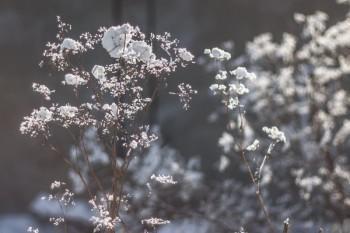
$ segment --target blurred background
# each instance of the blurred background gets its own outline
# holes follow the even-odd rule
[[[264,32],[271,32],[278,37],[283,32],[296,32],[293,16],[294,12],[311,13],[320,10],[327,12],[335,20],[346,12],[343,6],[336,5],[334,0],[222,0],[218,1],[206,0],[91,0],[39,0],[33,1],[11,0],[0,0],[0,153],[0,228],[10,224],[14,216],[24,216],[30,218],[31,213],[30,204],[36,195],[47,188],[53,180],[65,177],[66,168],[60,160],[34,140],[21,135],[18,129],[23,116],[29,114],[33,108],[38,106],[38,97],[32,93],[31,82],[49,79],[48,74],[40,70],[38,66],[45,43],[54,40],[56,32],[56,16],[61,16],[64,21],[73,25],[72,36],[88,31],[93,32],[101,26],[109,26],[127,22],[139,26],[144,32],[169,32],[180,41],[180,45],[189,49],[195,55],[202,55],[203,49],[219,45],[226,41],[233,41],[235,45],[235,54],[243,53],[246,41],[252,40],[255,36]],[[209,98],[207,91],[211,77],[206,74],[201,67],[195,65],[190,69],[175,74],[181,79],[186,80],[202,93],[194,98],[191,110],[184,113],[175,100],[160,98],[159,107],[155,113],[157,121],[160,125],[164,143],[170,145],[186,157],[199,156],[208,163],[203,165],[208,167],[219,159],[215,155],[220,153],[217,147],[217,139],[223,130],[224,124],[207,124],[207,118],[217,105],[217,101]]]

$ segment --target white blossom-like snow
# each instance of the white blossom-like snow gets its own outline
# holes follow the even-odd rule
[[[80,76],[72,74],[71,75],[70,73],[65,75],[65,79],[64,84],[69,85],[75,86],[84,85],[88,82],[87,81],[80,77]]]
[[[132,41],[130,45],[129,52],[130,56],[137,58],[146,63],[150,62],[155,59],[155,54],[153,54],[152,49],[153,48],[144,41]]]
[[[158,225],[163,225],[168,224],[171,222],[168,220],[166,220],[158,218],[151,218],[147,219],[144,219],[140,221],[142,222],[140,223],[149,225],[153,226]]]
[[[51,99],[50,95],[55,92],[54,90],[50,90],[47,86],[38,84],[37,83],[33,83],[32,85],[33,91],[34,91],[42,95],[47,101],[51,100]]]
[[[37,119],[43,121],[47,122],[51,120],[52,120],[52,116],[53,114],[50,110],[45,107],[40,107],[39,111],[38,112],[37,110],[35,115]]]
[[[256,79],[256,75],[253,73],[248,72],[246,68],[244,67],[238,67],[234,70],[229,72],[233,75],[235,75],[238,80],[242,80],[242,79],[246,78],[250,80],[254,80]]]
[[[187,62],[191,62],[194,58],[194,55],[188,51],[188,50],[184,48],[180,48],[179,50],[178,48],[179,57],[183,60]]]
[[[210,50],[211,49],[206,49],[205,48],[204,53],[209,55],[211,58],[216,59],[222,61],[226,60],[230,60],[231,58],[231,54],[219,48],[216,47],[212,49]]]
[[[118,108],[116,104],[114,103],[110,104],[111,105],[107,104],[104,104],[102,108],[103,110],[108,111],[109,111],[110,114],[116,119],[118,115]]]
[[[230,110],[234,109],[239,105],[239,101],[238,97],[230,97],[227,106]]]
[[[62,43],[60,47],[61,47],[61,50],[66,50],[64,49],[70,50],[77,51],[83,48],[82,44],[79,42],[70,38],[65,38]]]
[[[175,184],[178,182],[174,181],[174,180],[172,176],[168,175],[157,175],[153,174],[150,178],[152,180],[154,180],[160,183],[165,184]]]
[[[63,106],[62,106],[58,108],[58,111],[60,115],[64,118],[71,118],[75,117],[78,112],[78,108],[73,106],[67,105]]]
[[[223,71],[221,69],[215,77],[216,80],[226,80],[227,78],[227,71]]]
[[[260,144],[259,140],[255,139],[253,143],[248,146],[247,146],[246,150],[249,151],[256,151],[258,148]]]
[[[99,65],[95,65],[92,69],[91,73],[92,73],[94,77],[98,80],[104,80],[106,76],[105,72],[105,68],[104,67]]]
[[[249,90],[244,84],[240,83],[241,84],[236,85],[238,84],[229,84],[229,91],[232,93],[237,93],[238,95],[242,95],[250,92],[249,91]]]
[[[286,138],[284,133],[281,131],[275,126],[274,126],[270,128],[269,128],[265,126],[261,129],[266,133],[267,133],[268,137],[269,137],[273,140],[277,141],[278,142],[284,142],[284,143],[286,142]]]
[[[132,35],[134,31],[134,28],[128,24],[122,24],[124,25],[114,27],[110,27],[104,34],[103,38],[102,39],[102,45],[113,58],[120,58],[127,50],[128,45],[132,38]]]

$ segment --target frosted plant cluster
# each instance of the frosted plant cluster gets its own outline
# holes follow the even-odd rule
[[[348,51],[350,46],[349,13],[342,16],[337,22],[324,12],[319,11],[310,15],[294,14],[295,25],[301,30],[299,34],[284,33],[277,40],[270,32],[259,35],[246,45],[245,53],[235,57],[222,66],[215,61],[207,63],[207,67],[217,81],[210,87],[215,96],[220,96],[220,99],[229,110],[235,110],[244,105],[243,132],[244,138],[242,142],[243,148],[250,152],[254,177],[259,183],[269,214],[275,225],[288,218],[296,229],[307,232],[311,229],[318,230],[314,223],[318,222],[326,231],[337,232],[330,229],[336,228],[349,219],[350,186],[347,178],[350,174],[348,152],[350,148],[349,99],[348,81],[350,70]],[[243,83],[248,90],[242,91],[243,95],[237,94],[237,99],[233,102],[227,91],[230,83],[222,82],[229,78],[229,74],[235,75],[229,67],[246,67],[239,72],[243,74],[250,72],[256,74],[256,79]],[[255,215],[258,208],[249,201],[245,202],[246,217],[241,224],[254,233],[257,228],[253,227],[258,216]],[[228,120],[224,135],[230,132],[229,128],[239,130],[242,121],[233,119],[231,112],[219,107],[216,112],[221,120],[220,114],[226,116]],[[232,162],[233,158],[227,156],[231,161],[225,171],[236,169],[238,161]],[[265,148],[265,156],[259,156],[259,152]],[[231,145],[232,150],[240,150],[239,146]],[[234,177],[234,182],[239,183],[241,178]],[[265,133],[269,138],[259,138]],[[240,140],[233,134],[234,142]],[[281,153],[274,152],[281,147]],[[339,0],[338,3],[350,3]],[[265,142],[269,147],[263,147]],[[250,200],[246,194],[244,198]],[[258,138],[260,143],[254,141]],[[335,223],[335,219],[341,223]]]
[[[294,14],[295,24],[300,26],[300,34],[283,33],[278,41],[270,32],[260,35],[248,42],[244,55],[236,56],[226,48],[215,47],[204,51],[213,80],[209,87],[211,95],[219,101],[212,120],[225,118],[225,127],[215,143],[220,151],[210,162],[210,168],[198,157],[187,158],[157,139],[157,131],[148,124],[145,115],[160,87],[164,87],[170,75],[180,66],[184,67],[194,61],[194,57],[187,49],[178,47],[178,41],[172,40],[169,34],[145,36],[139,29],[128,24],[107,28],[100,28],[95,34],[84,33],[77,39],[66,37],[72,27],[59,19],[59,32],[55,43],[48,43],[41,66],[55,67],[59,74],[61,84],[66,90],[67,100],[56,101],[58,91],[52,90],[43,84],[33,83],[32,89],[42,96],[47,104],[36,109],[24,119],[20,127],[21,133],[38,138],[64,160],[69,167],[68,175],[75,194],[69,190],[66,183],[57,181],[51,184],[52,193],[43,199],[58,202],[64,207],[61,216],[51,216],[49,220],[55,226],[71,228],[65,213],[74,202],[73,198],[89,199],[86,203],[91,210],[90,222],[95,232],[176,232],[180,225],[199,232],[294,232],[289,225],[297,232],[347,232],[350,207],[350,163],[347,155],[350,148],[349,91],[347,87],[350,68],[348,51],[350,47],[350,13],[334,24],[326,13],[318,11],[311,15]],[[106,65],[96,64],[86,67],[80,64],[80,57],[88,55],[100,46],[105,50],[111,63]],[[183,107],[188,110],[192,95],[197,93],[188,83],[179,83],[176,90],[169,90],[169,94],[178,96]],[[64,130],[72,140],[72,146],[68,154],[54,144],[52,138],[58,127]],[[150,79],[155,80],[158,88],[151,94],[145,87]],[[29,227],[28,232],[39,232],[37,228]],[[347,0],[336,0],[340,4],[349,4]],[[157,53],[156,46],[160,48],[164,57]]]
[[[195,221],[202,220],[195,228],[206,225],[204,232],[240,232],[240,225],[247,232],[335,232],[348,232],[346,223],[349,216],[349,161],[346,155],[349,148],[348,139],[349,135],[348,112],[349,100],[346,85],[350,69],[346,52],[349,45],[348,16],[333,25],[328,24],[328,15],[322,12],[317,12],[311,16],[299,14],[295,15],[296,24],[300,25],[301,35],[284,34],[278,42],[274,41],[273,35],[268,33],[259,36],[246,44],[246,54],[233,59],[230,53],[220,48],[207,49],[203,52],[213,61],[208,64],[213,81],[209,88],[214,97],[223,103],[217,109],[216,115],[224,115],[227,124],[217,143],[222,151],[222,155],[216,156],[218,163],[210,164],[220,173],[224,174],[220,183],[216,180],[219,175],[207,170],[200,165],[206,162],[198,159],[196,166],[189,166],[183,158],[173,156],[163,161],[159,159],[148,159],[148,156],[155,158],[158,151],[154,155],[148,154],[143,162],[138,161],[138,165],[144,168],[136,173],[153,174],[163,174],[158,169],[162,167],[179,181],[174,187],[163,187],[159,189],[148,185],[149,202],[143,204],[145,200],[138,195],[134,201],[140,206],[139,211],[170,214],[178,212],[178,219]],[[190,173],[194,182],[188,190],[185,177]],[[155,208],[153,203],[164,203],[163,208]],[[344,223],[335,223],[336,218]],[[171,154],[164,148],[164,154]],[[171,225],[163,229],[169,229]]]
[[[170,34],[157,35],[153,34],[146,36],[138,28],[128,24],[107,28],[102,27],[95,33],[83,33],[77,38],[68,37],[72,26],[65,23],[58,17],[58,28],[57,41],[47,43],[40,66],[54,69],[62,86],[59,91],[51,90],[44,84],[33,83],[33,90],[42,95],[46,103],[34,110],[30,115],[25,117],[20,126],[20,133],[39,139],[59,156],[69,167],[68,173],[74,190],[79,197],[87,196],[91,211],[91,223],[95,232],[113,232],[117,229],[128,229],[129,224],[124,221],[125,210],[128,205],[124,185],[129,165],[132,160],[153,142],[157,139],[157,135],[150,131],[147,113],[151,106],[153,100],[161,88],[165,90],[167,81],[179,66],[184,67],[193,62],[194,57],[187,49],[178,47],[178,41],[171,38]],[[42,199],[50,201],[58,201],[62,209],[62,216],[51,216],[49,220],[55,226],[62,226],[66,233],[70,227],[65,206],[74,205],[73,197],[76,196],[66,187],[67,183],[55,181],[51,184],[51,189],[54,193]],[[173,96],[178,96],[185,109],[189,109],[191,96],[197,92],[187,83],[179,83],[179,91],[173,90],[167,90]],[[105,50],[109,64],[86,65],[82,62],[84,57],[88,57],[99,49]],[[52,139],[57,135],[66,135],[72,145],[68,153]],[[175,184],[171,176],[163,175],[148,177],[162,183]],[[153,91],[146,88],[151,80],[157,85]],[[146,216],[150,223],[158,222],[152,216]],[[156,54],[157,49],[163,52]],[[142,225],[140,217],[138,224]],[[31,227],[31,233],[36,231]]]
[[[216,60],[217,68],[217,73],[214,78],[214,84],[211,84],[209,88],[213,95],[219,97],[225,109],[224,113],[228,115],[229,121],[224,132],[218,140],[218,144],[222,149],[224,155],[220,157],[219,167],[219,171],[222,172],[229,168],[231,163],[239,158],[242,161],[237,161],[236,164],[241,163],[246,171],[248,171],[247,175],[250,179],[250,183],[255,191],[259,208],[263,214],[268,231],[275,232],[275,227],[271,219],[268,208],[261,193],[261,185],[266,183],[266,178],[271,179],[270,171],[265,170],[271,168],[266,164],[270,158],[275,145],[281,143],[286,143],[286,135],[275,126],[269,128],[265,126],[262,129],[270,139],[265,155],[263,159],[254,164],[247,155],[251,152],[257,151],[260,146],[260,141],[255,138],[251,144],[246,143],[247,139],[251,140],[246,133],[253,134],[253,130],[246,119],[246,115],[245,98],[251,94],[250,90],[250,86],[254,84],[259,78],[252,72],[248,71],[246,67],[241,66],[231,69],[230,61],[231,55],[229,55],[226,62],[222,59],[220,64]],[[206,48],[204,53],[209,55],[210,58],[217,60],[217,58],[207,51],[214,51]],[[228,52],[222,50],[222,53],[229,54]],[[259,213],[255,209],[254,213]],[[253,217],[257,219],[258,215]],[[268,173],[263,175],[263,173]]]

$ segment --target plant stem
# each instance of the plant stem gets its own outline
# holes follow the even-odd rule
[[[241,159],[242,159],[248,171],[252,184],[255,186],[256,192],[255,191],[260,206],[263,211],[264,215],[266,219],[271,232],[271,233],[275,233],[276,232],[272,222],[268,211],[266,205],[260,192],[260,188],[254,177],[254,175],[251,168],[249,163],[245,155],[243,146],[244,128],[244,118],[242,110],[240,104],[240,99],[238,107],[240,124],[239,129],[240,135],[240,139],[239,146]],[[239,95],[237,98],[239,99]]]

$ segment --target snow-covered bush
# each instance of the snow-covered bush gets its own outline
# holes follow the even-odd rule
[[[74,205],[73,196],[87,197],[92,211],[91,220],[95,232],[115,232],[115,229],[128,229],[128,224],[124,220],[127,203],[127,196],[124,190],[125,180],[130,162],[148,147],[158,137],[150,130],[148,112],[153,100],[160,89],[165,89],[167,81],[179,66],[185,67],[193,61],[193,55],[184,48],[179,48],[177,40],[171,39],[170,34],[158,35],[151,34],[148,38],[138,28],[128,24],[107,28],[100,28],[95,34],[84,33],[77,39],[67,38],[68,34],[71,29],[70,25],[63,22],[58,17],[58,28],[57,41],[48,43],[46,49],[43,54],[44,58],[40,65],[52,69],[57,72],[62,86],[55,90],[49,89],[46,85],[34,83],[33,90],[43,96],[45,104],[33,110],[30,115],[25,117],[20,127],[20,133],[41,139],[43,143],[59,155],[68,166],[75,194],[69,190],[63,182],[54,182],[51,186],[51,191],[62,190],[61,195],[51,194],[45,200],[59,201],[62,211],[61,216],[53,216],[49,219],[55,226],[63,225],[66,233],[69,226],[69,219],[65,219],[68,206]],[[177,90],[168,90],[173,95],[178,95],[186,110],[192,95],[196,93],[189,84],[180,83]],[[83,62],[86,58],[94,55],[94,50],[104,49],[107,53],[108,64],[87,65]],[[72,146],[71,152],[67,153],[56,144],[54,138],[55,134],[64,135],[69,139]],[[153,216],[145,216],[144,220],[138,222],[146,225],[155,225],[169,223]],[[169,184],[170,177],[164,174],[160,176],[147,177],[158,180]],[[151,79],[157,84],[153,90],[146,89]],[[31,227],[28,231],[36,232],[36,228]]]
[[[267,204],[264,199],[264,193],[261,189],[271,178],[271,172],[270,167],[267,163],[271,156],[274,148],[278,144],[287,142],[285,134],[274,125],[270,128],[266,126],[262,127],[260,131],[266,134],[267,148],[261,148],[259,139],[255,138],[257,134],[254,132],[246,118],[246,106],[251,107],[245,101],[247,96],[256,94],[250,92],[249,86],[253,85],[260,78],[254,73],[250,72],[244,67],[235,67],[230,64],[231,55],[227,52],[218,48],[214,48],[211,50],[207,49],[203,52],[209,55],[214,61],[217,68],[216,74],[214,78],[214,82],[209,88],[213,95],[218,96],[222,103],[222,113],[228,116],[229,120],[225,130],[222,135],[218,140],[218,144],[222,149],[223,154],[220,159],[218,169],[222,172],[229,168],[233,168],[237,171],[241,170],[243,174],[247,173],[248,181],[245,179],[236,180],[233,182],[227,181],[228,187],[239,185],[243,187],[236,191],[237,197],[231,199],[230,196],[222,195],[222,191],[219,193],[213,192],[213,196],[222,200],[220,204],[227,207],[227,211],[222,207],[220,212],[212,210],[217,216],[233,229],[238,226],[242,226],[250,223],[251,227],[259,221],[259,213],[262,212],[267,226],[266,232],[276,232],[275,225],[272,221]],[[236,213],[244,216],[241,220],[230,226],[229,218],[233,218],[234,209],[238,209]],[[252,195],[257,197],[253,209],[249,209],[253,201],[242,202],[246,199],[251,199]],[[218,51],[217,54],[226,54],[226,59],[222,59],[223,56],[213,54],[214,50]],[[260,159],[250,159],[256,154],[260,155]],[[237,201],[241,203],[241,210],[239,207]],[[233,204],[232,209],[226,205]],[[232,162],[234,167],[229,166]]]
[[[285,32],[280,39],[274,39],[272,34],[266,33],[258,36],[246,44],[245,53],[230,60],[223,59],[209,50],[204,52],[220,61],[205,62],[206,67],[216,81],[209,87],[215,95],[219,95],[226,108],[217,108],[214,119],[228,119],[227,129],[239,129],[242,123],[233,115],[231,110],[237,109],[241,104],[245,106],[245,111],[239,110],[244,116],[245,134],[242,144],[251,146],[244,147],[253,154],[247,156],[253,167],[254,175],[260,180],[262,193],[271,218],[275,226],[288,217],[296,230],[318,230],[319,226],[323,226],[330,231],[335,222],[346,223],[350,217],[350,163],[348,152],[350,148],[349,100],[349,90],[350,58],[348,54],[350,46],[350,14],[335,23],[329,23],[329,16],[323,12],[317,12],[311,15],[295,14],[294,18],[301,33],[294,35]],[[254,205],[248,195],[254,196],[254,190],[250,190],[245,181],[235,172],[230,181],[234,186],[240,183],[243,187],[229,198],[240,200],[238,205],[227,206],[228,201],[221,203],[231,211],[241,209],[241,222],[248,230],[255,232],[257,228],[253,226],[259,218],[258,207]],[[227,153],[241,148],[235,148],[238,138],[226,130],[218,140],[218,144],[223,150],[224,155],[220,160],[225,166],[225,170],[239,170],[240,160],[236,157],[228,157]],[[263,128],[270,138],[285,142],[281,152],[273,152],[267,164],[259,152],[264,144],[255,140],[262,132],[255,130],[265,126],[277,125],[278,128]],[[224,195],[221,190],[216,197],[229,195],[235,189],[229,189]],[[231,84],[231,75],[236,76],[237,82]],[[222,218],[227,213],[223,212],[218,218]],[[286,137],[280,133],[279,128],[285,133]],[[342,4],[349,1],[337,1]],[[230,70],[235,67],[242,67],[235,70]],[[233,90],[237,95],[230,95]],[[229,53],[225,51],[216,54]],[[247,170],[243,165],[242,170]],[[264,167],[260,169],[263,162]]]

